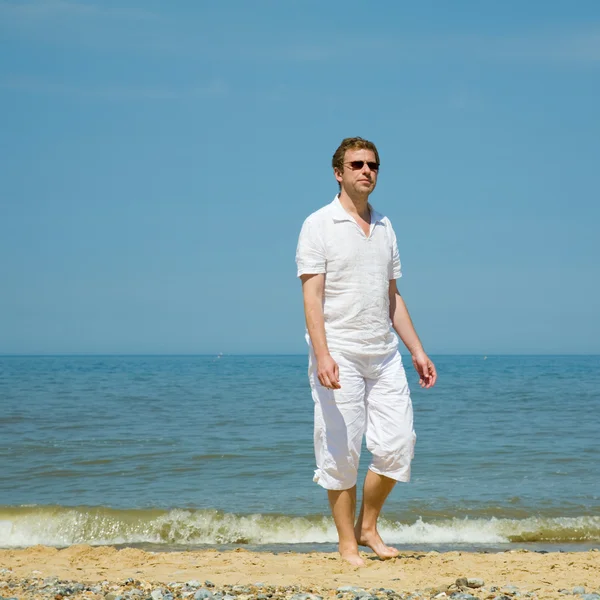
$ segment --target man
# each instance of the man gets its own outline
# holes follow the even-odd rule
[[[296,260],[302,284],[309,350],[309,377],[314,403],[314,442],[317,467],[313,481],[326,488],[339,539],[339,551],[343,559],[356,566],[365,564],[358,551],[358,545],[370,547],[382,559],[398,556],[398,550],[385,544],[378,533],[377,520],[385,500],[397,481],[408,481],[416,436],[413,430],[413,414],[409,390],[393,327],[409,350],[422,387],[432,388],[437,378],[435,367],[424,351],[395,282],[402,275],[396,239],[390,220],[373,209],[368,200],[376,185],[379,171],[379,156],[374,143],[357,137],[344,139],[333,156],[332,167],[340,189],[333,202],[310,215],[303,224],[298,244]],[[364,482],[362,505],[355,524],[357,473],[363,434],[373,458]]]

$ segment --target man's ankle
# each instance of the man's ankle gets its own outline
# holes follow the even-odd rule
[[[350,553],[354,553],[358,554],[358,546],[356,538],[351,539],[353,540],[348,540],[340,541],[338,545],[339,552],[342,554]]]
[[[356,527],[355,532],[357,534],[364,534],[369,535],[378,533],[377,532],[377,527],[376,525],[370,526],[365,526],[364,524],[360,524],[362,525]]]

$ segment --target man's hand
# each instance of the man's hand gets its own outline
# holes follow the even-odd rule
[[[419,383],[422,388],[429,388],[434,386],[437,378],[436,370],[434,364],[424,352],[419,352],[412,355],[412,360],[414,367],[419,375]]]
[[[317,360],[317,374],[321,385],[329,389],[340,389],[341,387],[339,380],[339,368],[337,364],[331,356],[327,355]]]

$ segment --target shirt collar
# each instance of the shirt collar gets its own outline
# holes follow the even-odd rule
[[[344,209],[339,200],[339,195],[336,195],[332,203],[330,204],[332,213],[332,218],[334,222],[350,221],[354,220],[350,214]],[[369,206],[371,213],[371,224],[382,223],[384,216],[374,209],[370,203]]]

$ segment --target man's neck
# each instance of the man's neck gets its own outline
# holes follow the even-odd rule
[[[355,214],[359,216],[367,222],[370,220],[370,211],[368,201],[369,194],[361,195],[351,196],[342,189],[338,196],[340,202],[344,209],[351,214]]]

